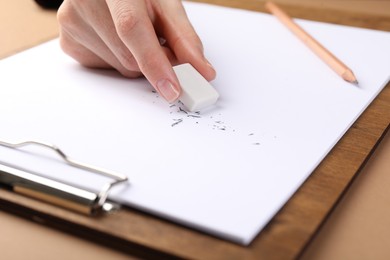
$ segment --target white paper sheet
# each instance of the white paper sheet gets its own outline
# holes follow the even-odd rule
[[[178,105],[171,107],[155,93],[144,79],[129,80],[112,71],[90,70],[80,66],[60,50],[57,39],[0,62],[0,139],[13,141],[35,139],[55,143],[75,159],[127,174],[131,184],[124,189],[116,189],[112,197],[123,203],[242,244],[248,244],[259,232],[297,189],[384,86],[390,75],[390,33],[299,20],[298,23],[352,68],[360,83],[359,87],[346,83],[311,52],[271,15],[193,3],[184,3],[189,16],[203,41],[208,58],[218,71],[218,77],[212,83],[222,96],[216,106],[200,114],[200,118],[190,116],[178,110]],[[102,185],[94,175],[84,174],[61,167],[59,161],[48,158],[39,159],[27,153],[14,152],[0,146],[0,160],[26,165],[62,180],[96,190]],[[173,126],[177,118],[184,121]]]

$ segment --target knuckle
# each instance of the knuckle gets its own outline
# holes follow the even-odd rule
[[[64,2],[59,9],[57,13],[57,20],[60,27],[64,28],[69,31],[72,31],[77,30],[78,26],[78,18],[77,13],[74,9],[72,5],[68,4],[65,4],[68,2]]]
[[[74,59],[82,65],[86,67],[91,67],[92,65],[90,61],[92,60],[86,56],[86,53],[83,53],[78,44],[75,43],[74,40],[61,34],[60,41],[60,46],[64,52],[65,53]]]
[[[72,47],[73,45],[71,41],[67,36],[66,38],[62,32],[59,40],[61,49],[67,54],[73,57],[75,56],[75,52],[73,47]]]
[[[58,10],[57,15],[57,19],[60,25],[67,24],[69,20],[70,14],[69,5],[66,4],[66,2],[63,4],[62,4]]]
[[[141,71],[148,71],[154,68],[162,67],[161,66],[161,60],[159,59],[160,55],[157,55],[156,52],[151,51],[146,53],[145,53],[142,58],[143,59],[139,59],[138,64],[139,67]]]
[[[121,11],[117,14],[116,23],[116,27],[118,35],[121,37],[125,36],[132,32],[137,26],[141,21],[141,19],[135,12],[127,10],[128,11]]]
[[[72,14],[73,10],[72,5],[65,1],[59,8],[57,14],[57,20],[58,20],[60,24],[65,24],[69,21],[72,16]]]
[[[118,58],[121,63],[126,69],[134,71],[135,70],[139,70],[139,68],[137,62],[134,57],[134,56],[128,53],[120,53]]]
[[[113,51],[112,52],[113,54],[123,67],[131,71],[139,71],[139,69],[137,61],[131,52],[124,44],[120,44],[120,46]]]
[[[176,36],[172,41],[172,47],[173,49],[182,48],[188,48],[188,45],[191,45],[197,48],[202,51],[203,51],[203,45],[198,35],[195,34],[191,32],[185,32],[181,34]]]

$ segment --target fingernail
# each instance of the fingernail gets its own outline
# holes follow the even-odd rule
[[[161,79],[163,80],[158,81],[156,85],[157,89],[162,96],[170,103],[172,103],[178,99],[180,94],[180,93],[174,86],[171,82],[165,79]]]

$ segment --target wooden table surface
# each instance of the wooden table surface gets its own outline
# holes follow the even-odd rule
[[[159,226],[171,240],[154,236],[144,243],[154,242],[157,249],[165,249],[170,255],[206,258],[236,258],[243,257],[257,259],[260,255],[269,258],[289,258],[299,255],[306,259],[343,259],[348,258],[353,259],[366,258],[385,259],[390,256],[390,250],[385,242],[390,233],[388,222],[390,213],[386,206],[390,200],[389,182],[387,174],[390,170],[390,135],[383,136],[390,123],[390,88],[386,88],[340,142],[303,186],[248,249],[229,243],[214,240],[205,236],[181,230],[151,219],[152,226]],[[2,254],[7,260],[33,256],[38,259],[65,258],[128,259],[129,255],[45,227],[0,211],[0,220],[3,225],[0,241],[2,245]],[[31,1],[15,0],[11,2],[0,0],[1,23],[0,28],[0,57],[7,56],[56,36],[58,31],[55,19],[55,13],[42,10]],[[303,18],[390,31],[390,7],[390,1],[329,1],[279,0],[292,16]],[[264,11],[262,1],[211,0],[202,2],[210,2],[235,7]],[[325,224],[323,224],[330,210],[345,192],[346,188],[362,168],[361,173],[329,218]],[[383,139],[373,157],[363,169],[364,164],[372,153],[376,144]],[[185,238],[196,238],[196,243],[185,244]],[[317,231],[323,225],[314,241],[311,235]],[[182,237],[175,237],[173,231],[181,232]],[[20,203],[35,204],[21,198]],[[141,234],[138,239],[148,237]],[[22,243],[24,250],[19,250]],[[302,251],[297,248],[306,249]]]

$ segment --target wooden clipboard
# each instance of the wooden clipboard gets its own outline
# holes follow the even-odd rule
[[[35,200],[0,189],[0,205],[1,209],[49,226],[107,245],[136,256],[151,258],[188,258],[211,259],[289,259],[298,257],[304,248],[308,244],[366,162],[389,127],[390,119],[390,85],[389,83],[374,101],[355,123],[303,185],[248,247],[237,245],[176,224],[129,208],[125,208],[113,214],[93,218],[75,213]],[[344,13],[328,10],[288,6],[283,6],[292,16],[302,18],[377,29],[390,30],[390,18],[381,18],[354,13]],[[253,0],[249,1],[229,0],[210,0],[197,2],[205,2],[259,11],[264,11],[263,2]]]

